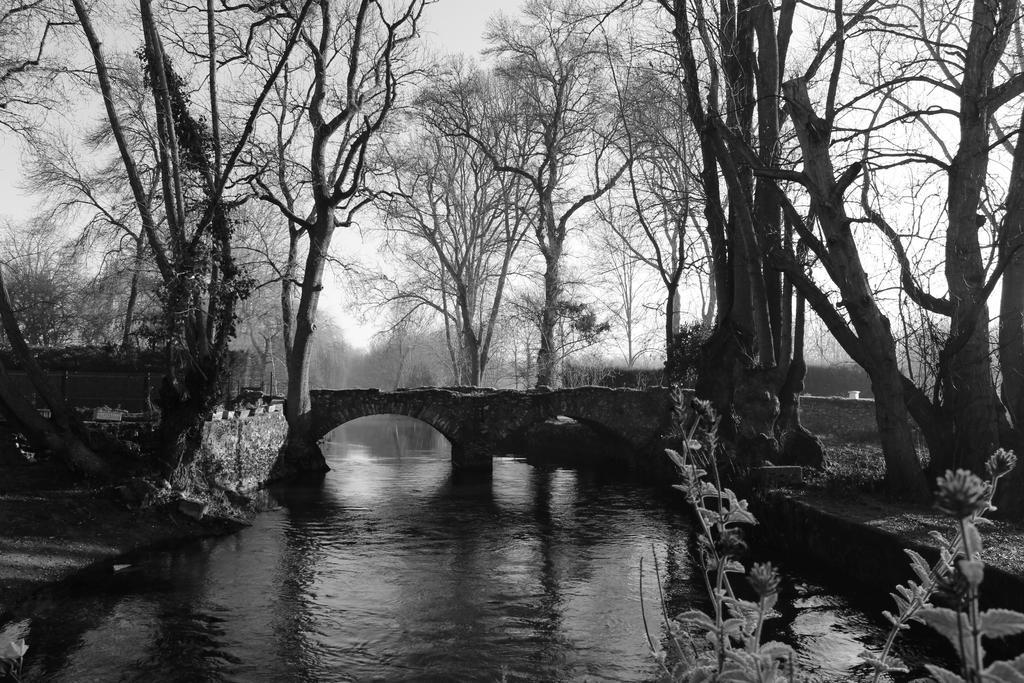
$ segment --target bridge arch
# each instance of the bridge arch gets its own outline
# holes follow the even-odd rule
[[[394,416],[410,418],[430,427],[453,444],[458,437],[458,430],[451,430],[448,421],[433,419],[429,416],[425,417],[414,413],[414,411],[383,410],[383,411],[368,412],[344,417],[340,422],[327,430],[320,438],[325,438],[332,432],[364,418]]]
[[[347,421],[327,433],[319,445],[322,453],[327,460],[353,446],[359,448],[368,447],[379,453],[395,452],[401,455],[410,450],[437,452],[441,458],[450,459],[451,440],[435,427],[420,419],[400,414],[389,413],[360,417]]]

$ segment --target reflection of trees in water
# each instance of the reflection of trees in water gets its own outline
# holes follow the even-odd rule
[[[539,561],[539,581],[542,593],[537,626],[542,637],[541,646],[531,655],[531,659],[541,666],[552,661],[555,655],[567,645],[562,634],[563,624],[561,583],[557,557],[558,543],[555,539],[560,535],[561,528],[552,517],[552,469],[531,468],[531,492],[533,496],[533,515],[537,530]]]
[[[688,609],[704,609],[710,607],[710,600],[706,593],[706,587],[701,564],[697,557],[698,552],[697,535],[690,527],[684,536],[666,544],[663,554],[658,554],[659,573],[667,610],[670,617]],[[657,609],[661,609],[661,605],[656,605]]]
[[[28,632],[23,636],[30,648],[26,656],[24,675],[25,680],[50,679],[65,671],[76,654],[83,647],[85,634],[99,627],[111,615],[123,595],[110,591],[101,591],[87,601],[76,601],[72,592],[75,588],[72,584],[44,591],[15,610],[12,621],[29,620]]]
[[[83,671],[129,668],[139,681],[217,680],[223,677],[225,665],[236,661],[227,652],[221,618],[201,610],[205,588],[203,579],[209,568],[210,552],[198,552],[194,544],[178,550],[150,557],[140,571],[132,569],[125,573],[89,577],[85,588],[74,583],[49,590],[23,607],[30,622],[29,632],[25,637],[30,646],[26,662],[26,680],[82,680]]]
[[[329,519],[342,538],[348,533],[343,524],[345,515],[342,503],[331,496],[322,479],[302,486],[287,486],[274,491],[275,496],[288,511],[288,522],[282,530],[283,551],[277,557],[272,584],[276,589],[274,610],[270,618],[277,658],[291,680],[316,680],[316,671],[322,670],[317,643],[311,640],[310,635],[317,618],[313,600],[318,568],[330,551],[323,547],[323,533],[317,528]]]
[[[146,585],[151,585],[151,576],[173,578],[174,590],[147,592],[148,598],[155,599],[157,616],[152,644],[144,657],[136,664],[140,680],[154,681],[195,680],[215,680],[223,677],[225,664],[239,663],[227,651],[222,618],[210,613],[206,597],[208,585],[206,579],[211,569],[211,549],[218,541],[203,542],[204,552],[198,552],[196,547],[186,547],[156,556],[154,563],[145,567]]]

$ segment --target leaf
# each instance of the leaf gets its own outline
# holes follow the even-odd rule
[[[719,495],[719,489],[709,482],[705,481],[702,482],[701,495],[707,497],[712,497],[717,498]]]
[[[709,683],[715,680],[716,672],[715,666],[707,665],[691,672],[687,683]]]
[[[993,638],[1003,638],[1024,632],[1024,614],[1016,611],[1005,609],[991,609],[981,613],[981,630],[985,636]]]
[[[18,660],[22,658],[29,649],[23,638],[16,641],[8,641],[0,650],[0,660]]]
[[[675,621],[685,624],[692,625],[696,625],[713,631],[717,628],[714,620],[706,614],[698,610],[688,610],[675,617]]]
[[[961,559],[958,563],[958,567],[960,571],[971,586],[976,588],[982,582],[984,574],[984,563],[979,560],[970,560]]]
[[[751,601],[726,597],[723,601],[728,609],[730,615],[739,615],[756,618],[759,611],[759,605]]]
[[[745,573],[745,567],[739,562],[730,558],[726,562],[723,568],[723,572],[728,572]]]
[[[701,515],[709,525],[713,525],[718,522],[721,517],[717,512],[704,508],[698,508]]]
[[[756,518],[748,511],[743,507],[735,509],[731,509],[726,513],[725,518],[726,523],[743,523],[753,525],[757,525],[758,523]]]
[[[881,672],[902,673],[908,673],[909,670],[903,661],[896,657],[890,656],[884,661],[874,653],[866,650],[858,654],[859,658],[876,670]]]
[[[941,667],[929,664],[925,664],[925,667],[928,671],[938,683],[965,683],[963,678],[956,674]]]
[[[999,681],[1001,683],[1024,683],[1024,655],[1021,655],[1012,660],[998,661],[993,663],[983,671],[983,680]]]
[[[922,583],[928,582],[931,568],[927,561],[918,553],[910,548],[903,551],[911,558],[911,567]]]
[[[723,623],[722,630],[726,635],[733,636],[738,636],[742,634],[744,626],[747,624],[747,620],[743,618],[728,618]]]
[[[918,611],[916,618],[929,626],[947,638],[954,647],[961,660],[971,661],[975,659],[973,650],[974,642],[970,635],[970,625],[967,615],[947,608],[939,607],[928,607]],[[984,651],[978,653],[978,658],[983,659]]]

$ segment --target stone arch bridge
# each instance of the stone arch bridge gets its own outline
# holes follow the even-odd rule
[[[672,402],[669,389],[660,387],[642,390],[598,387],[585,387],[557,390],[502,390],[461,388],[423,388],[383,392],[376,389],[326,390],[311,390],[311,418],[315,438],[320,441],[333,429],[355,419],[372,415],[393,414],[409,416],[430,424],[448,439],[452,446],[452,463],[456,469],[490,469],[492,456],[498,452],[502,441],[529,426],[555,416],[570,417],[599,431],[615,435],[638,452],[653,446],[670,425]]]

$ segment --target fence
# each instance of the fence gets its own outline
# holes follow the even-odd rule
[[[123,409],[133,412],[142,412],[149,409],[149,398],[158,386],[161,375],[157,373],[137,372],[76,372],[44,371],[51,384],[60,391],[66,402],[75,407],[94,408],[104,406]],[[45,406],[25,372],[9,372],[14,388],[32,401],[37,408]]]
[[[102,407],[119,408],[132,412],[144,412],[151,410],[151,402],[155,402],[163,373],[142,371],[128,372],[100,372],[44,370],[44,374],[71,407],[90,408]],[[45,404],[37,393],[27,374],[21,371],[8,371],[14,388],[33,403],[37,408],[44,408]],[[243,384],[238,377],[232,376],[225,379],[223,389],[224,398],[233,398],[242,390]]]

